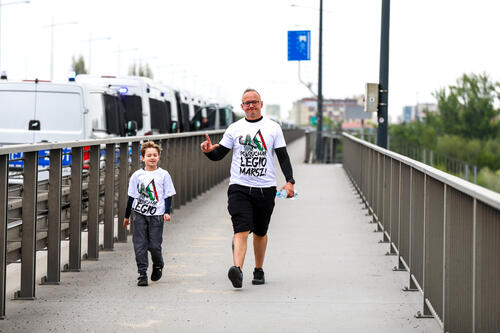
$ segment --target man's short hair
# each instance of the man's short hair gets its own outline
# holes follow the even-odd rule
[[[244,95],[248,92],[254,92],[258,95],[259,95],[260,100],[261,98],[261,97],[260,93],[256,90],[252,88],[248,88],[243,92],[242,97],[242,99]]]

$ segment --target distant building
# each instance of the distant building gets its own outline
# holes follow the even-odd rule
[[[264,104],[265,111],[264,109],[264,114],[269,116],[274,117],[279,120],[281,119],[281,116],[280,105],[272,104]]]
[[[403,122],[407,123],[411,122],[414,118],[414,106],[404,106],[403,109]]]
[[[361,120],[371,120],[376,123],[376,114],[368,113],[364,112],[362,95],[361,97],[348,98],[344,99],[323,99],[323,117],[331,119],[333,122],[337,123],[342,122],[347,127],[351,127],[356,129],[362,127]],[[308,97],[294,102],[292,110],[289,114],[289,120],[300,126],[315,126],[317,121],[317,99],[313,97]]]
[[[425,119],[425,112],[439,112],[437,104],[431,103],[418,103],[417,105],[413,106],[404,106],[403,109],[403,122],[407,123],[412,121]]]

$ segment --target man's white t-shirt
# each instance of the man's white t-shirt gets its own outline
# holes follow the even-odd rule
[[[133,173],[129,181],[128,196],[132,197],[135,199],[132,206],[132,210],[145,216],[162,215],[165,213],[165,199],[176,194],[170,174],[165,170],[161,168],[158,168],[153,171],[147,171],[143,169],[139,169]]]
[[[224,134],[220,144],[225,147],[233,150],[231,170],[230,184],[237,184],[252,187],[267,187],[276,186],[274,158],[274,149],[287,146],[286,145],[282,130],[279,124],[267,118],[263,118],[255,122],[249,121],[243,118],[229,126]]]

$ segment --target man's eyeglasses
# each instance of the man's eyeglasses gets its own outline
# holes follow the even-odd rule
[[[245,106],[249,106],[251,105],[255,106],[259,104],[261,102],[257,100],[254,100],[250,101],[246,101],[241,103]]]

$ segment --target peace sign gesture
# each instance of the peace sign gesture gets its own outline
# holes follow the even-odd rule
[[[220,145],[218,144],[213,145],[207,133],[206,135],[205,133],[206,139],[205,141],[201,143],[201,149],[204,153],[208,153],[212,151],[218,147]]]

